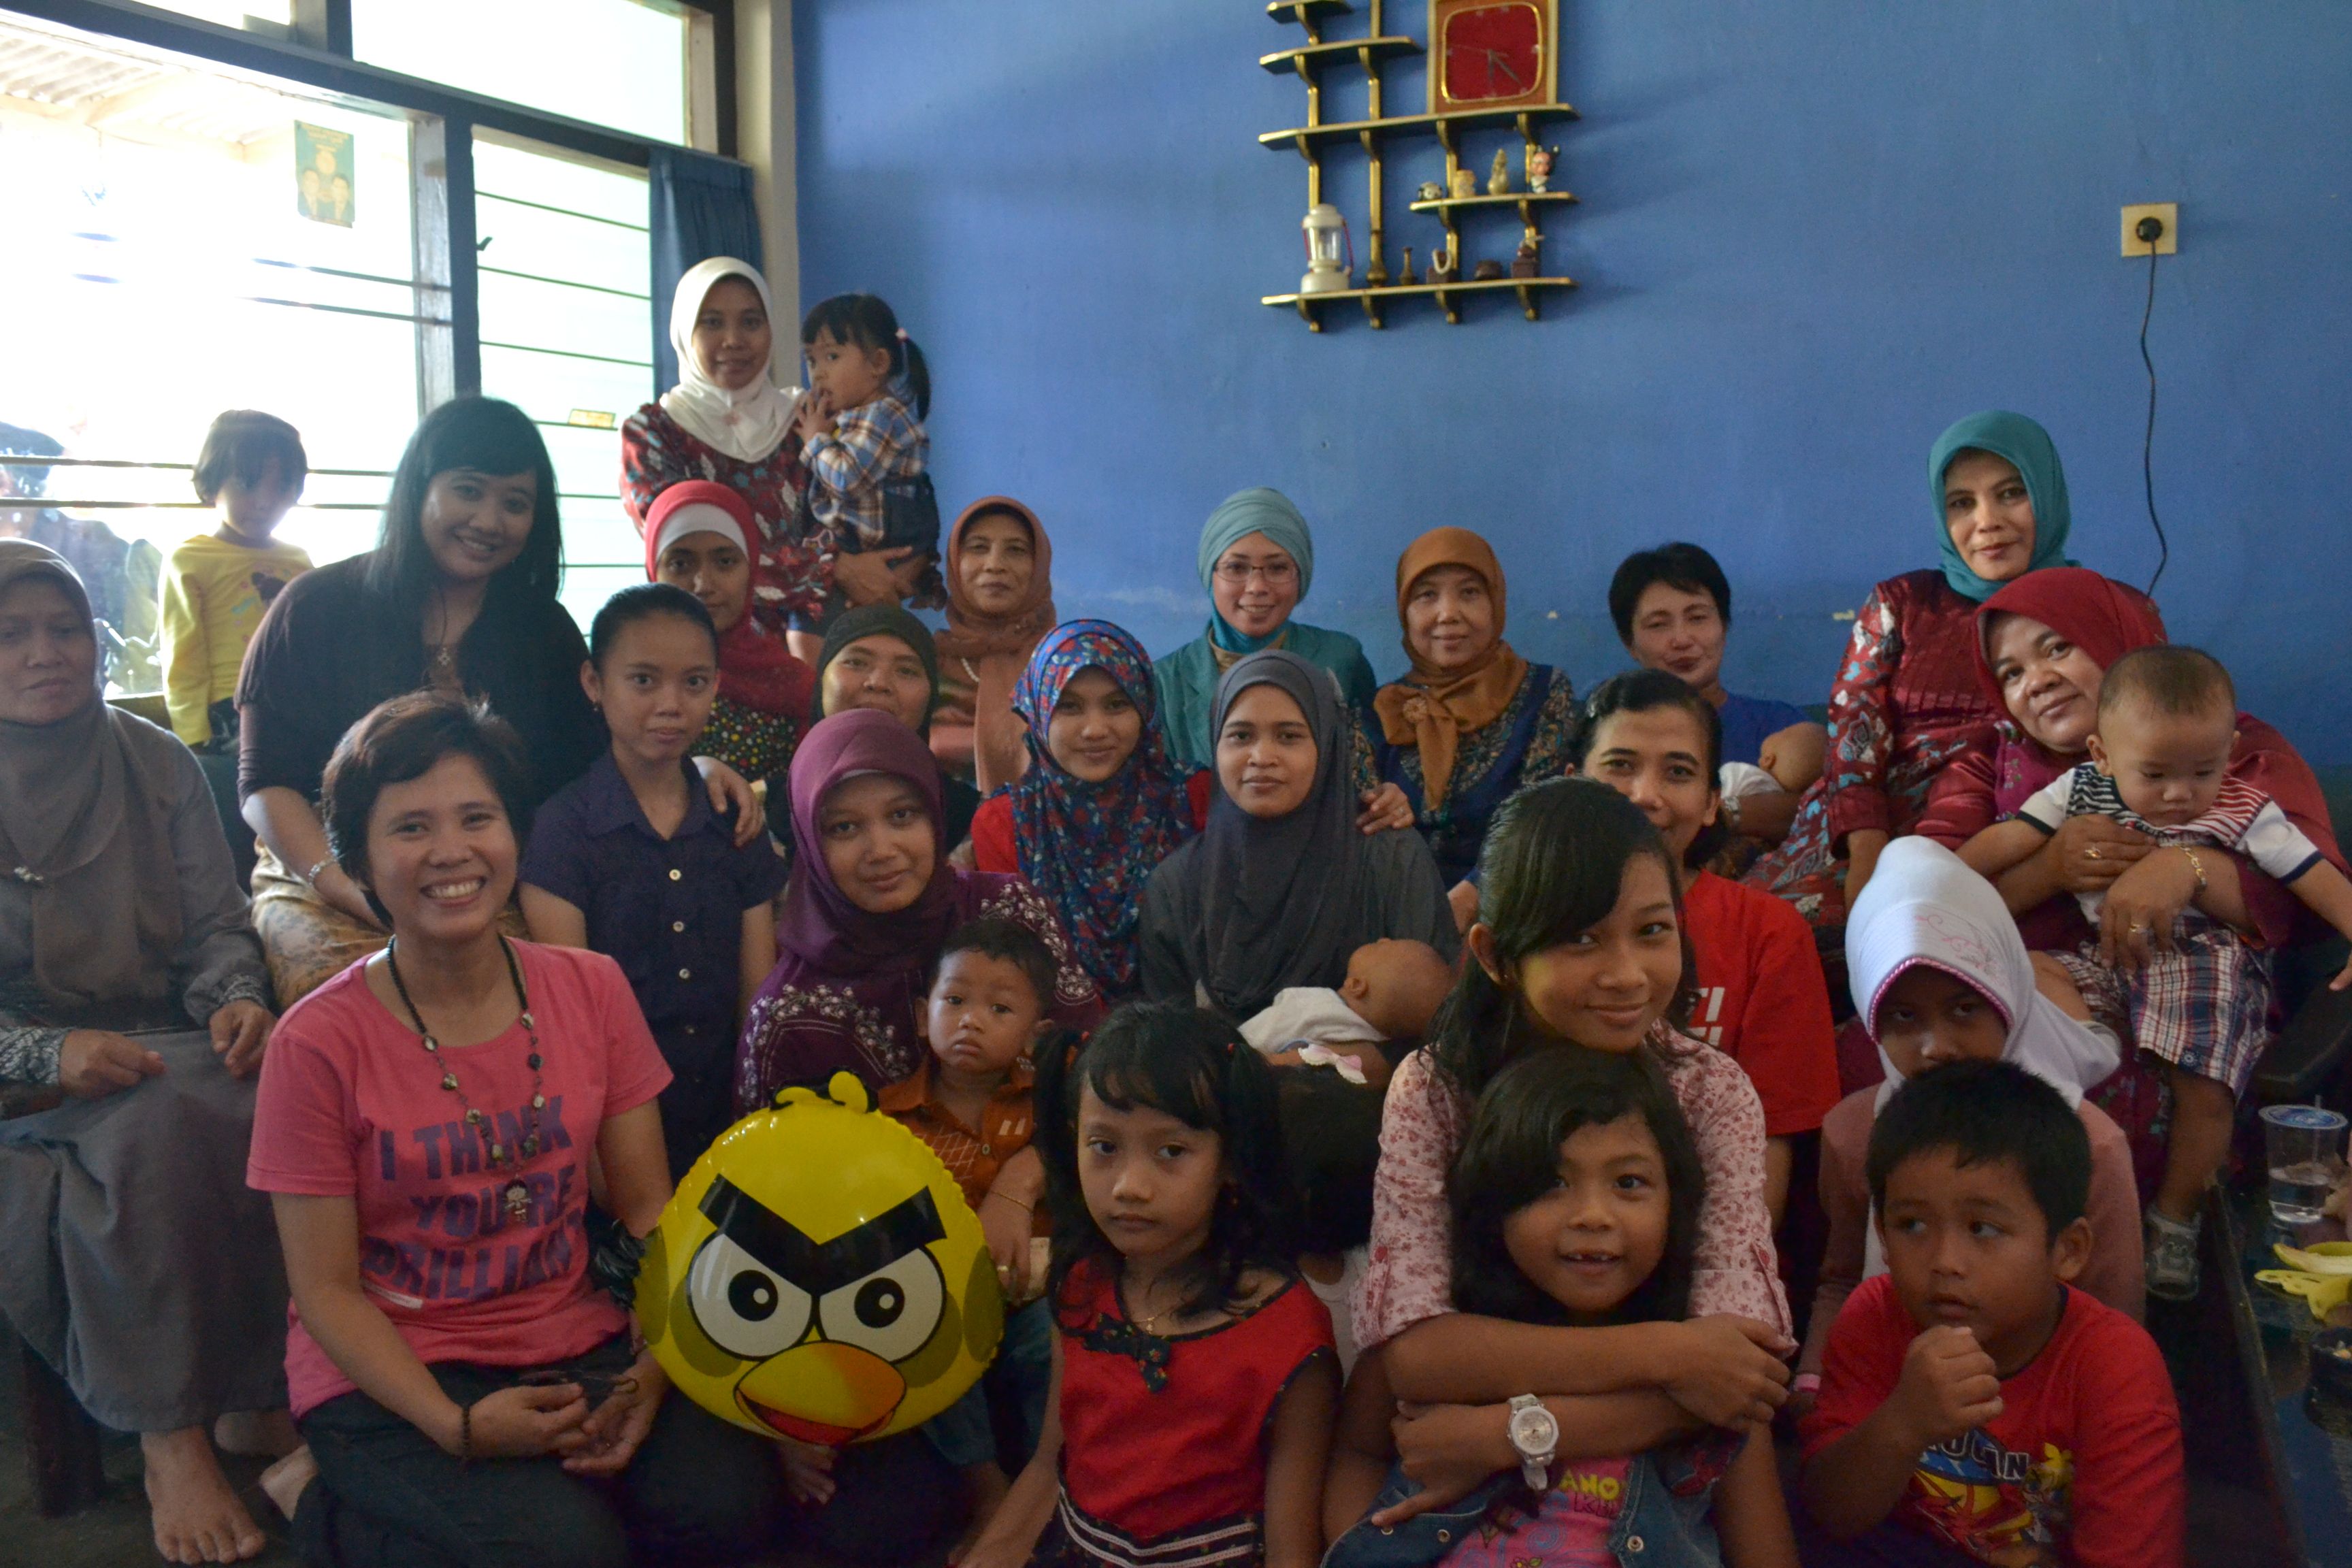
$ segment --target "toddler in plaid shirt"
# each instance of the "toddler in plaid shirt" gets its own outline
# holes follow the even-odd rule
[[[801,332],[811,387],[795,412],[795,428],[809,477],[803,500],[806,522],[827,553],[891,551],[918,572],[901,574],[901,584],[913,581],[908,600],[917,607],[941,607],[947,600],[938,568],[940,521],[933,486],[926,471],[929,437],[921,422],[927,416],[931,390],[926,360],[885,301],[869,294],[827,298],[808,312]]]
[[[2228,773],[2236,734],[2234,686],[2220,661],[2192,647],[2159,645],[2131,652],[2105,670],[2088,762],[2026,801],[2015,816],[1977,834],[1961,852],[1966,863],[1991,879],[2029,858],[2067,819],[2089,814],[2110,816],[2185,858],[2201,897],[2209,887],[2203,848],[2233,850],[2273,877],[2339,931],[2352,935],[2352,883],[2265,794]],[[2095,1009],[2102,1002],[2128,1013],[2137,1047],[2167,1062],[2176,1100],[2166,1175],[2148,1212],[2147,1289],[2184,1299],[2197,1291],[2196,1236],[2201,1194],[2227,1154],[2238,1098],[2269,1039],[2273,986],[2266,956],[2193,900],[2167,931],[2134,921],[2119,931],[2106,917],[2105,892],[2079,893],[2084,910],[2101,929],[2098,942],[2056,957]],[[2352,964],[2330,984],[2335,990],[2352,984]]]

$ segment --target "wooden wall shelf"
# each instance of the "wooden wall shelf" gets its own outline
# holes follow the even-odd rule
[[[1380,58],[1420,53],[1420,44],[1407,37],[1389,36],[1321,42],[1263,55],[1259,61],[1261,68],[1277,75],[1294,72],[1307,78],[1326,63],[1359,64],[1368,70],[1376,68],[1373,62]]]
[[[1310,24],[1327,16],[1349,14],[1353,11],[1352,0],[1274,0],[1265,7],[1269,18],[1278,24]]]
[[[1409,210],[1417,213],[1447,214],[1458,209],[1515,206],[1523,224],[1534,222],[1532,209],[1536,205],[1549,203],[1577,203],[1578,197],[1566,191],[1552,190],[1544,192],[1516,191],[1501,195],[1482,195],[1465,197],[1442,197],[1426,200],[1416,200],[1409,204]]]
[[[1313,157],[1313,149],[1332,142],[1392,138],[1411,134],[1434,133],[1452,150],[1453,132],[1459,130],[1515,126],[1524,141],[1534,142],[1534,126],[1540,121],[1581,118],[1572,106],[1559,104],[1510,109],[1459,110],[1440,113],[1312,124],[1261,133],[1258,138],[1262,145],[1276,149],[1296,148],[1303,156]]]
[[[1538,258],[1535,208],[1572,204],[1578,199],[1568,191],[1513,192],[1410,202],[1411,212],[1434,215],[1443,226],[1444,247],[1460,263],[1461,280],[1430,284],[1388,272],[1383,205],[1383,149],[1390,140],[1433,135],[1444,148],[1447,188],[1464,166],[1462,136],[1480,130],[1513,130],[1531,159],[1538,146],[1538,126],[1580,118],[1567,103],[1522,104],[1399,116],[1384,113],[1381,61],[1424,53],[1423,44],[1382,27],[1383,0],[1363,0],[1368,23],[1362,37],[1327,39],[1321,27],[1326,18],[1355,13],[1354,0],[1272,0],[1265,12],[1276,23],[1302,27],[1305,44],[1261,55],[1258,64],[1270,74],[1296,74],[1307,90],[1306,123],[1259,134],[1261,146],[1296,151],[1307,163],[1308,208],[1323,204],[1323,158],[1326,152],[1354,143],[1365,154],[1368,194],[1363,286],[1308,294],[1291,292],[1261,297],[1264,305],[1294,308],[1312,331],[1321,331],[1326,307],[1349,300],[1360,304],[1372,327],[1381,327],[1386,305],[1402,299],[1433,298],[1452,324],[1460,322],[1463,296],[1512,290],[1528,321],[1538,320],[1542,291],[1575,288],[1574,279],[1562,276],[1475,279],[1458,232],[1461,220],[1491,212],[1517,214],[1525,233],[1517,260]],[[1322,113],[1322,71],[1332,66],[1363,68],[1367,79],[1363,119],[1326,122]]]
[[[1454,281],[1450,283],[1387,285],[1306,294],[1291,293],[1262,297],[1263,306],[1295,308],[1312,331],[1322,331],[1320,311],[1327,306],[1350,300],[1360,302],[1372,328],[1384,327],[1382,310],[1388,300],[1419,297],[1435,298],[1450,324],[1460,324],[1459,295],[1516,290],[1527,320],[1539,320],[1538,301],[1541,290],[1572,289],[1578,286],[1574,279],[1565,277]]]

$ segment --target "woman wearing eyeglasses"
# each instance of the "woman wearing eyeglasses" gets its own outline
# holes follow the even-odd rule
[[[1213,599],[1213,613],[1204,635],[1154,663],[1153,673],[1170,750],[1177,760],[1197,769],[1213,766],[1213,711],[1217,685],[1224,671],[1248,654],[1276,647],[1333,673],[1351,716],[1369,713],[1377,684],[1361,646],[1355,637],[1296,622],[1290,617],[1312,581],[1314,548],[1306,521],[1290,500],[1272,489],[1252,488],[1227,498],[1204,523],[1198,550],[1199,572]]]

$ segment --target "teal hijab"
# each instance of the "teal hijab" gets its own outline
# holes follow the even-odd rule
[[[2034,547],[2026,571],[2074,563],[2064,554],[2071,526],[2070,502],[2063,466],[2050,436],[2037,421],[2017,413],[1993,410],[1971,415],[1951,425],[1935,443],[1928,465],[1932,505],[1937,521],[1940,569],[1948,585],[1965,598],[1981,603],[2004,584],[1983,578],[1969,567],[1953,541],[1945,521],[1944,482],[1949,465],[1961,451],[1973,449],[1992,453],[2015,466],[2027,487],[2035,517]]]
[[[1307,521],[1295,504],[1276,489],[1255,486],[1230,496],[1209,515],[1199,539],[1197,564],[1202,585],[1213,595],[1214,565],[1235,542],[1252,533],[1261,533],[1291,556],[1297,567],[1301,600],[1311,584],[1314,563],[1313,545]],[[1250,653],[1267,647],[1281,635],[1279,630],[1264,637],[1251,637],[1232,627],[1213,607],[1210,633],[1218,646],[1229,652]]]

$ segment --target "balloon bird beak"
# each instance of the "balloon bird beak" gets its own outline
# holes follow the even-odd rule
[[[803,1441],[838,1447],[886,1425],[906,1394],[906,1381],[895,1367],[868,1352],[852,1346],[820,1341],[795,1347],[760,1364],[736,1384],[737,1400],[752,1417],[774,1431]]]

